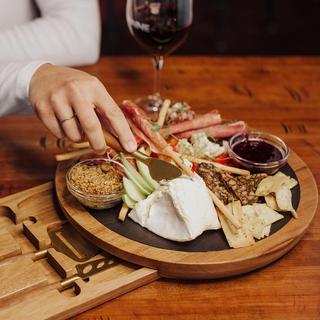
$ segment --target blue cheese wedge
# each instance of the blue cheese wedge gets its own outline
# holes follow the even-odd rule
[[[199,176],[195,175],[191,178],[183,176],[164,183],[153,193],[145,199],[137,203],[129,215],[132,220],[156,234],[167,239],[181,242],[193,240],[206,230],[220,229],[220,224],[214,206],[203,181]]]

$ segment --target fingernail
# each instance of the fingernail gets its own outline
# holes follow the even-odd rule
[[[102,149],[94,151],[99,155],[104,155],[106,151],[106,149]]]
[[[126,148],[128,152],[132,152],[136,151],[137,147],[137,145],[136,141],[133,141],[131,140],[126,143]]]

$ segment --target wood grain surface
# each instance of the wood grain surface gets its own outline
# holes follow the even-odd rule
[[[156,270],[138,266],[119,260],[100,250],[78,234],[68,221],[59,219],[65,219],[60,209],[56,199],[53,183],[49,182],[0,199],[0,233],[5,236],[9,234],[4,244],[5,250],[0,251],[0,319],[28,319],[41,320],[45,319],[60,320],[66,319],[107,301],[158,279],[159,275]],[[10,247],[7,241],[12,241],[16,248]],[[36,251],[36,247],[43,249],[44,244],[47,250]],[[42,242],[48,237],[48,242]],[[26,224],[29,228],[25,229]],[[34,228],[30,228],[33,224]]]
[[[246,120],[252,127],[279,135],[304,161],[312,171],[319,189],[320,185],[320,57],[244,58],[216,58],[196,57],[171,57],[166,60],[162,80],[163,95],[172,99],[188,101],[198,112],[204,112],[217,107],[225,118]],[[299,244],[283,258],[267,267],[251,273],[226,280],[202,281],[180,281],[163,279],[136,290],[75,317],[74,319],[203,319],[211,318],[224,319],[320,319],[320,220],[318,210],[315,219]],[[53,179],[56,165],[54,155],[59,150],[55,139],[49,137],[44,127],[33,117],[15,117],[0,118],[0,195],[5,196]],[[149,93],[152,89],[152,69],[150,59],[142,57],[108,57],[100,60],[95,66],[82,68],[101,79],[117,102],[127,98],[134,98]]]

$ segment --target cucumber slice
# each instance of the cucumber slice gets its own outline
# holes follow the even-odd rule
[[[142,187],[138,189],[143,189],[149,193],[146,194],[149,194],[153,192],[153,187],[150,186],[144,179],[134,168],[130,163],[128,160],[126,160],[123,154],[124,153],[121,153],[119,154],[122,162],[125,168],[130,175],[130,177],[128,174],[128,178],[133,182],[139,187],[139,186]]]
[[[141,161],[137,160],[137,166],[139,170],[139,172],[149,185],[152,186],[153,189],[157,189],[159,187],[159,183],[152,178],[150,174],[149,168],[146,164]]]
[[[122,197],[123,202],[130,208],[132,209],[135,205],[137,203],[126,194],[123,194]]]
[[[129,181],[130,179],[132,183],[133,182],[135,186],[142,194],[147,196],[148,195],[153,192],[150,192],[140,185],[140,184],[131,173],[132,172],[128,171],[125,167],[124,170],[124,171],[126,175],[129,179]]]
[[[150,156],[151,152],[149,148],[148,151],[143,147],[141,147],[137,150],[140,152],[146,155],[146,156]]]
[[[123,177],[123,183],[125,191],[130,198],[135,201],[138,202],[144,199],[145,199],[145,195],[141,193],[134,183],[127,178],[125,177]]]

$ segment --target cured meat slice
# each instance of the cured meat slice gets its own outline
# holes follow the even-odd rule
[[[187,120],[182,122],[170,125],[160,130],[161,135],[165,137],[171,134],[193,130],[195,130],[201,128],[209,127],[215,124],[221,123],[221,117],[218,111],[219,110],[213,110],[209,112],[208,113],[196,116],[195,118],[191,120]]]
[[[124,111],[125,115],[129,117],[136,126],[150,139],[155,146],[161,150],[167,147],[167,143],[160,133],[156,125],[152,125],[150,121],[148,120],[144,111],[131,101],[124,101],[120,106],[123,111]]]
[[[215,125],[205,128],[204,128],[182,132],[177,134],[177,137],[182,138],[190,138],[193,134],[201,132],[204,132],[208,137],[213,138],[224,138],[229,137],[237,133],[247,131],[247,126],[245,122],[243,121],[237,121],[235,122],[230,122],[222,124]]]

